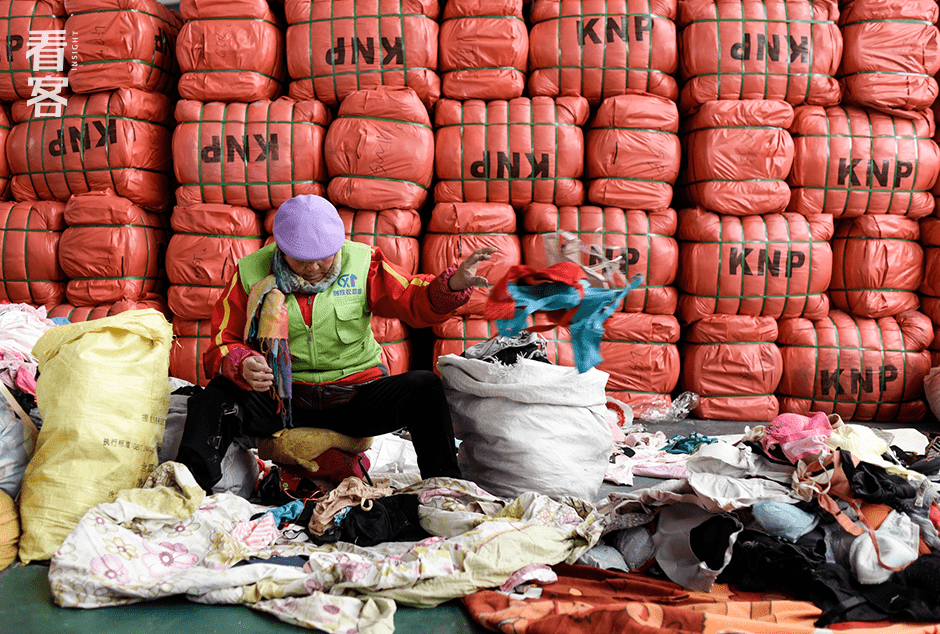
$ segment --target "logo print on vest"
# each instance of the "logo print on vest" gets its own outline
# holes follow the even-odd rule
[[[357,275],[349,273],[340,276],[336,283],[339,288],[333,292],[333,296],[350,295],[357,295],[362,293],[362,289],[356,287]]]

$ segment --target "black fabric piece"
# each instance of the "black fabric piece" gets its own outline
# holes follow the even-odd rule
[[[810,599],[823,613],[813,624],[817,627],[826,627],[832,624],[850,621],[872,622],[886,619],[888,614],[871,603],[860,593],[859,584],[853,582],[850,576],[850,571],[845,567],[830,563],[822,563],[815,569],[813,582],[809,586]]]
[[[36,400],[34,396],[28,392],[19,389],[15,387],[8,387],[8,390],[15,400],[27,415],[32,409],[36,407]]]
[[[883,467],[870,463],[860,461],[858,465],[854,465],[849,452],[843,451],[842,467],[852,492],[859,498],[865,501],[873,503],[886,504],[899,511],[906,511],[912,509],[917,492],[914,486],[903,477],[890,473]]]
[[[418,515],[419,501],[417,495],[399,494],[373,500],[371,508],[367,511],[360,506],[352,507],[341,522],[341,541],[367,547],[386,542],[409,541],[419,541],[431,536],[420,525]]]
[[[693,553],[699,560],[704,562],[712,570],[720,570],[724,564],[724,560],[729,544],[731,535],[739,529],[740,524],[731,517],[723,515],[716,515],[704,521],[690,531],[690,546]]]
[[[266,559],[255,557],[251,557],[236,563],[231,567],[237,567],[251,564],[264,563],[302,568],[309,560],[309,556],[305,555],[293,555],[295,556],[272,557]]]
[[[752,452],[763,456],[772,462],[780,464],[793,466],[793,464],[786,456],[780,446],[776,444],[772,445],[769,452],[764,447],[762,442],[754,440],[746,440],[740,443],[751,448]]]
[[[940,622],[940,562],[940,553],[930,553],[919,557],[902,571],[893,573],[886,583],[861,587],[861,592],[869,602],[895,619],[936,622]]]
[[[824,533],[820,530],[812,531],[795,544],[756,530],[745,529],[739,534],[733,547],[731,560],[716,580],[720,583],[727,583],[748,592],[765,592],[769,590],[781,590],[792,594],[799,600],[809,600],[808,589],[814,578],[814,569],[825,561],[825,548]]]

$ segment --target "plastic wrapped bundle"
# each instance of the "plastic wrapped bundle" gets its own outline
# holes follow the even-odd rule
[[[171,314],[165,300],[161,297],[139,301],[131,300],[121,300],[112,304],[105,304],[77,307],[68,303],[59,304],[50,308],[47,317],[52,318],[65,318],[71,323],[82,322],[117,315],[126,311],[152,309],[161,312],[168,320]]]
[[[795,106],[806,103],[826,106],[840,103],[841,89],[835,77],[842,55],[842,35],[835,21],[839,14],[836,0],[679,0],[677,20],[680,52],[679,77],[684,82],[679,101],[681,111],[686,112],[712,100],[763,99],[783,100]]]
[[[0,301],[50,307],[65,302],[66,277],[59,263],[59,244],[66,225],[64,217],[65,203],[45,201],[41,202],[0,203]]]
[[[940,171],[940,150],[933,138],[935,131],[933,111],[907,113],[904,117],[893,116],[862,108],[803,106],[794,110],[794,122],[790,129],[794,144],[794,160],[789,179],[791,190],[789,210],[804,214],[830,213],[837,217],[851,217],[867,214],[895,214],[918,218],[928,215],[935,209],[931,190]]]
[[[921,302],[921,310],[928,315],[936,326],[940,328],[940,218],[931,217],[920,221],[920,240],[924,253],[924,271],[923,280],[919,290]]]
[[[779,320],[777,342],[782,354],[784,372],[777,392],[782,411],[807,415],[811,412],[836,413],[845,421],[908,422],[921,421],[928,411],[924,398],[923,384],[931,363],[928,347],[934,334],[930,319],[916,311],[907,311],[896,316],[877,319],[855,317],[834,309],[828,316],[817,320],[800,318]]]
[[[675,314],[679,294],[673,285],[678,267],[678,245],[674,237],[677,224],[676,212],[670,208],[649,212],[611,207],[559,207],[534,202],[523,209],[524,234],[521,238],[524,264],[538,270],[549,267],[545,246],[545,235],[560,231],[570,233],[579,239],[584,249],[597,248],[596,252],[610,260],[620,257],[622,277],[624,281],[638,274],[643,276],[642,283],[628,293],[620,308],[625,312],[642,312],[654,314]],[[581,264],[595,264],[586,254]]]
[[[434,193],[436,202],[498,202],[520,207],[531,202],[552,203],[558,205],[580,205],[584,199],[584,187],[581,181],[584,163],[584,141],[582,128],[589,115],[589,103],[582,97],[569,96],[556,98],[540,97],[488,101],[476,100],[460,101],[442,99],[435,108],[435,169],[438,180]]]
[[[936,0],[852,0],[841,5],[839,22],[844,42],[840,79],[844,88],[844,102],[879,108],[894,108],[904,110],[921,110],[931,107],[938,95],[938,84],[934,77],[940,69],[940,32],[935,25],[940,16]]]
[[[71,62],[71,42],[66,34],[66,41],[58,41],[64,49],[63,70],[33,70],[34,57],[27,57],[30,31],[42,31],[49,32],[64,31],[67,14],[62,0],[1,0],[0,5],[0,41],[4,42],[6,54],[0,57],[0,100],[10,102],[22,99],[29,99],[34,96],[34,86],[30,86],[30,79],[45,78],[50,90],[54,84],[60,85],[68,80],[68,66]],[[60,95],[67,97],[72,91],[66,86],[61,87]]]
[[[196,385],[205,386],[211,379],[206,375],[202,358],[204,351],[209,347],[211,340],[211,320],[191,320],[176,316],[172,320],[174,343],[170,351],[169,368],[170,376],[185,380]]]
[[[284,5],[288,26],[286,34],[288,72],[291,78],[290,96],[296,99],[317,99],[331,106],[338,104],[352,92],[379,86],[411,87],[429,109],[440,97],[440,80],[437,74],[440,6],[438,0],[285,0]]]
[[[421,247],[418,239],[422,231],[420,214],[414,209],[391,209],[379,211],[356,211],[346,208],[339,208],[339,213],[344,223],[348,238],[353,241],[379,247],[388,260],[410,274],[417,274],[419,270],[420,252]]]
[[[679,126],[679,113],[675,103],[663,97],[640,93],[630,93],[605,99],[585,128],[587,197],[592,204],[613,206],[632,209],[656,210],[670,207],[673,196],[673,186],[679,173],[681,150],[678,134]]]
[[[169,242],[166,257],[167,276],[171,285],[167,294],[167,301],[174,315],[191,320],[210,319],[214,305],[237,268],[237,260],[259,249],[264,243],[263,221],[259,214],[248,208],[218,204],[203,204],[175,208],[170,218],[174,233]]]
[[[247,104],[180,100],[176,106],[177,125],[172,137],[173,165],[178,183],[177,202],[181,205],[216,203],[250,207],[258,211],[274,210],[291,197],[303,194],[326,195],[327,170],[323,156],[323,144],[331,114],[324,104],[316,100],[298,101],[283,97],[273,101],[258,101]]]
[[[906,217],[881,215],[839,220],[831,243],[833,261],[830,297],[834,307],[857,316],[876,318],[894,315],[919,307],[917,291],[924,279],[925,265],[924,250],[918,242],[920,229],[917,221]]]
[[[72,66],[68,72],[69,87],[76,93],[89,93],[113,90],[124,87],[165,93],[172,90],[177,80],[176,43],[182,20],[179,13],[154,0],[66,0],[65,9],[69,16],[64,25],[68,42],[66,60]]]
[[[339,107],[337,117],[329,127],[324,142],[324,153],[329,176],[328,197],[336,205],[344,205],[358,209],[377,210],[395,208],[420,209],[426,200],[434,171],[434,134],[427,111],[415,92],[409,88],[379,88],[372,90],[363,90],[350,93]]]
[[[444,5],[439,37],[439,67],[442,96],[453,99],[511,99],[522,96],[525,87],[529,41],[529,34],[522,14],[523,0],[451,0]]]
[[[679,226],[676,236],[680,244],[677,284],[680,291],[678,315],[687,324],[711,314],[728,314],[820,318],[829,312],[828,290],[832,271],[832,251],[829,243],[834,231],[833,218],[825,213],[809,217],[790,213],[738,217],[711,213],[699,207],[679,211]]]
[[[93,306],[125,300],[137,301],[156,298],[164,293],[166,286],[164,259],[169,239],[168,219],[143,209],[110,191],[74,195],[65,206],[64,217],[67,227],[63,232],[59,245],[59,263],[69,280],[66,286],[67,301],[76,306]]]
[[[698,395],[700,400],[694,411],[695,417],[712,420],[771,421],[779,414],[779,404],[775,393],[782,375],[782,356],[775,342],[778,332],[776,320],[770,317],[735,315],[712,315],[690,324],[683,334],[681,387]]]
[[[603,359],[596,367],[610,375],[606,387],[607,394],[632,406],[644,406],[671,400],[670,395],[678,384],[681,366],[679,350],[677,344],[680,334],[679,322],[672,315],[653,315],[642,313],[615,313],[604,324],[604,333],[600,343],[599,352]]]
[[[0,104],[0,143],[2,143],[0,153],[0,200],[9,200],[11,193],[10,183],[11,179],[11,175],[10,168],[5,149],[6,141],[12,129],[12,124],[6,107]]]
[[[163,212],[169,203],[171,159],[170,100],[163,94],[127,88],[70,97],[61,117],[37,116],[26,100],[13,103],[12,113],[15,124],[7,139],[7,154],[12,174],[12,195],[18,201],[47,200],[67,201],[71,195],[109,189],[150,211]]]
[[[604,98],[634,90],[642,91],[675,100],[679,95],[675,76],[679,60],[675,21],[677,0],[533,0],[531,12],[528,95],[535,96],[583,95],[593,104],[599,104]]]
[[[455,267],[477,249],[486,246],[496,246],[499,250],[490,259],[480,262],[477,273],[493,282],[504,277],[512,266],[521,264],[522,258],[520,242],[517,234],[516,216],[512,206],[495,203],[438,203],[433,209],[421,247],[421,272],[436,275],[451,267]],[[456,315],[480,315],[484,313],[489,289],[477,286],[473,291],[469,301],[456,311]]]
[[[793,163],[794,145],[788,129],[793,120],[793,109],[787,102],[776,100],[728,101],[707,102],[692,116],[683,122],[682,142],[686,168],[680,180],[686,195],[692,202],[715,212],[739,216],[783,212],[786,208],[791,194],[786,179]]]
[[[182,98],[200,101],[234,101],[249,102],[276,98],[281,95],[286,76],[285,41],[283,26],[265,0],[181,0],[180,10],[186,22],[180,31],[176,49],[182,74],[179,83],[179,93]]]
[[[381,361],[386,367],[390,375],[401,374],[411,369],[412,344],[408,327],[400,320],[392,318],[385,318],[374,315],[371,320],[371,328],[376,339],[382,348],[381,355]]]

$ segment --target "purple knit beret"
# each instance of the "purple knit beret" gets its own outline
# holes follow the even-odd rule
[[[299,195],[285,201],[277,210],[275,214],[272,232],[279,249],[286,255],[298,260],[307,261],[324,259],[336,254],[342,248],[345,238],[345,230],[344,225],[336,209],[328,200],[316,195]]]

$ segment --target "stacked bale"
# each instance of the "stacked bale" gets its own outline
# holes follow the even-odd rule
[[[844,88],[844,102],[881,109],[925,110],[933,104],[938,94],[938,85],[934,76],[940,69],[940,35],[936,23],[940,17],[940,10],[934,0],[848,0],[841,3],[839,20],[844,46],[839,78]]]
[[[59,262],[65,275],[69,278],[65,289],[68,303],[77,307],[110,304],[124,300],[137,301],[156,301],[164,296],[166,290],[164,264],[169,234],[166,216],[147,211],[110,191],[106,190],[75,195],[65,204],[64,219],[67,225],[59,244]]]
[[[284,7],[288,26],[286,34],[288,72],[292,80],[289,95],[297,100],[316,99],[332,106],[337,105],[353,92],[379,86],[408,87],[414,90],[424,104],[430,109],[440,97],[440,79],[437,74],[440,5],[437,0],[285,0]]]
[[[841,90],[835,77],[842,55],[842,35],[835,21],[839,13],[837,2],[833,0],[679,0],[677,19],[680,46],[679,77],[684,82],[679,101],[681,111],[688,112],[711,100],[761,99],[782,100],[794,106],[802,104],[835,105],[840,99]]]
[[[19,202],[0,202],[0,296],[0,300],[12,303],[24,303],[51,308],[65,300],[66,277],[59,263],[59,245],[66,226],[64,215],[66,204],[54,201]]]
[[[283,24],[269,6],[267,0],[240,0],[236,2],[205,0],[182,0],[180,10],[185,21],[180,31],[176,49],[182,75],[179,82],[179,93],[182,98],[199,101],[235,101],[250,102],[276,98],[281,95],[286,78],[285,37]]]
[[[819,411],[838,414],[846,421],[909,422],[922,420],[927,414],[923,383],[931,364],[928,348],[934,335],[930,320],[918,311],[906,311],[897,315],[877,319],[856,317],[838,310],[833,310],[821,319],[794,318],[780,320],[777,342],[783,355],[785,370],[777,392],[784,410],[804,414]]]
[[[571,94],[582,95],[595,105],[612,96],[635,90],[657,95],[673,100],[678,97],[678,86],[674,77],[678,64],[676,29],[676,0],[534,0],[531,9],[529,96],[555,96]]]
[[[76,93],[89,93],[113,90],[123,87],[165,93],[175,90],[178,74],[176,44],[182,21],[178,12],[167,8],[154,0],[65,0],[65,10],[69,15],[64,25],[68,40],[69,88]]]
[[[523,16],[523,0],[450,0],[443,8],[439,37],[439,70],[442,96],[456,100],[473,99],[512,99],[522,96],[525,87],[529,42],[529,35]]]

